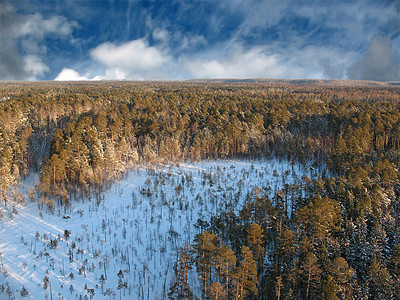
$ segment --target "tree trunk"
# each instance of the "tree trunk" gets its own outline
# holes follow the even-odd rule
[[[309,267],[308,275],[307,286],[306,295],[306,299],[308,299],[310,285],[311,277],[311,272],[310,267],[311,263],[308,264],[310,264]]]

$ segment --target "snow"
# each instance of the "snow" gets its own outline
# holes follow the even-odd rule
[[[52,212],[36,203],[14,204],[14,208],[0,206],[2,212],[7,211],[2,218],[0,233],[1,272],[0,277],[0,298],[6,298],[8,285],[12,297],[20,300],[22,286],[29,292],[27,299],[41,298],[66,299],[118,299],[121,293],[123,299],[166,299],[177,249],[193,239],[198,231],[194,226],[198,219],[209,220],[211,216],[231,209],[238,211],[246,200],[246,196],[256,186],[269,191],[271,196],[285,185],[298,182],[303,176],[312,178],[311,169],[293,162],[274,160],[252,161],[205,161],[197,163],[186,163],[133,170],[100,197],[73,202],[68,208],[55,205]],[[118,273],[122,269],[127,287],[118,290]],[[21,189],[26,193],[35,180],[33,175],[24,181]],[[52,288],[43,289],[43,281],[47,275]],[[66,229],[71,233],[68,239],[64,234]],[[198,284],[195,278],[191,280],[198,289]],[[98,278],[105,276],[103,284]]]
[[[11,97],[4,97],[0,99],[0,103],[1,102],[11,99]]]

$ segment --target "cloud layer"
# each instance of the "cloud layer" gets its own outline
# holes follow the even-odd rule
[[[49,68],[45,61],[47,50],[46,38],[65,39],[71,36],[74,29],[78,26],[76,22],[67,20],[64,16],[52,16],[47,18],[39,13],[29,14],[19,14],[10,3],[4,2],[0,4],[0,43],[1,47],[0,58],[0,79],[5,80],[32,80],[42,78]]]
[[[245,0],[223,1],[63,1],[51,6],[49,2],[37,0],[28,6],[25,2],[1,2],[1,29],[0,80],[33,80],[37,79],[78,80],[105,79],[173,79],[200,78],[335,78],[339,79],[400,80],[399,68],[400,54],[400,3],[396,1],[385,1],[379,2],[356,0],[342,2],[338,6],[336,2],[298,1],[259,1]]]
[[[393,80],[400,81],[400,69],[398,60],[397,60],[395,51],[388,37],[374,36],[371,40],[367,49],[362,58],[349,67],[348,72],[348,76],[355,79],[368,80],[391,81]]]
[[[168,61],[168,57],[164,56],[158,48],[148,46],[148,42],[144,39],[140,39],[117,45],[108,42],[98,46],[90,52],[91,57],[106,67],[106,78],[116,79],[145,78],[152,78],[159,74],[164,64]]]

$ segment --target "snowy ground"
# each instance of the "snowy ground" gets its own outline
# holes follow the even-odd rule
[[[121,296],[125,299],[166,299],[177,248],[192,240],[197,231],[194,225],[200,217],[203,221],[227,209],[239,210],[252,188],[257,185],[261,188],[270,188],[271,195],[286,183],[290,184],[299,181],[302,176],[312,177],[310,169],[287,161],[269,160],[265,161],[210,161],[160,167],[156,169],[143,169],[135,170],[105,193],[103,198],[75,202],[67,209],[55,206],[52,213],[34,203],[15,205],[15,211],[9,207],[0,222],[0,299],[20,299],[23,286],[29,294],[26,298],[51,299],[117,299]],[[120,281],[127,285],[118,287],[120,269],[123,274]],[[32,177],[24,183],[26,189],[33,182]],[[198,283],[193,279],[193,286]]]

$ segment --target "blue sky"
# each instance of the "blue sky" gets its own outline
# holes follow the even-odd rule
[[[400,81],[400,1],[322,0],[317,1],[223,0],[144,1],[124,0],[94,1],[60,0],[36,1],[0,1],[0,22],[0,80],[41,80],[160,79],[221,78],[305,78],[328,79],[358,79],[392,81]]]

